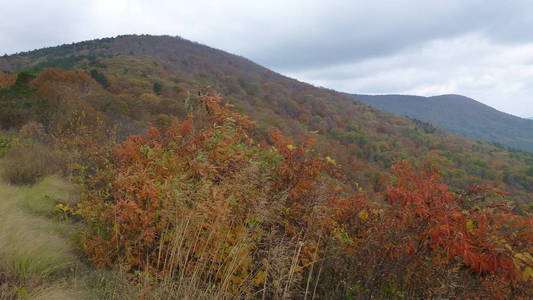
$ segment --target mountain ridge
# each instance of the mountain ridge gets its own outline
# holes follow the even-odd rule
[[[500,143],[512,147],[533,152],[533,122],[495,109],[476,100],[462,95],[450,94],[426,97],[409,95],[373,95],[351,94],[353,98],[379,109],[400,115],[429,122],[451,132],[469,137],[486,141]]]

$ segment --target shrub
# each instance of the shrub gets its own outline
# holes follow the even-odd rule
[[[15,84],[16,79],[16,75],[9,74],[2,72],[0,72],[0,88],[7,88]]]
[[[61,169],[61,159],[58,154],[53,152],[50,148],[40,143],[31,140],[29,141],[21,142],[14,145],[8,150],[2,162],[3,176],[4,180],[12,184],[22,185],[23,184],[34,184],[41,178],[46,175],[54,174]]]
[[[333,165],[326,160],[314,157],[307,151],[276,131],[272,137],[276,150],[256,146],[247,133],[251,123],[246,117],[231,112],[214,97],[205,97],[203,106],[208,113],[182,122],[175,120],[164,132],[152,127],[145,136],[133,136],[115,149],[115,155],[108,167],[89,179],[88,193],[83,196],[78,212],[87,222],[82,246],[96,264],[102,266],[119,264],[145,281],[147,277],[160,279],[171,288],[170,294],[179,294],[185,289],[210,291],[219,298],[243,296],[265,288],[264,295],[269,298],[286,298],[296,294],[296,290],[306,289],[305,284],[312,276],[303,273],[317,258],[320,235],[331,227],[318,228],[316,224],[327,223],[322,218],[328,199],[334,195],[318,181],[326,167]]]

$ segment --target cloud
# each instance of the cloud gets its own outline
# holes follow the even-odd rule
[[[324,68],[319,68],[288,74],[294,77],[303,79],[314,84],[353,93],[386,94],[384,93],[422,95],[427,96],[454,93],[466,95],[498,109],[520,116],[533,116],[533,88],[530,84],[533,80],[533,42],[508,45],[499,44],[481,34],[472,34],[452,38],[429,41],[420,46],[408,48],[394,55],[370,59],[350,64],[341,64]]]
[[[85,13],[89,6],[88,3],[63,0],[49,0],[45,1],[5,1],[1,6],[2,23],[0,21],[0,53],[10,53],[8,54],[67,43],[79,41],[78,34],[87,20]]]

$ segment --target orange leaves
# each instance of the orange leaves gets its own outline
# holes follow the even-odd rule
[[[328,213],[328,199],[339,192],[326,188],[319,180],[323,171],[335,166],[326,159],[315,159],[307,147],[313,143],[311,138],[301,145],[293,146],[293,142],[279,133],[275,134],[276,148],[284,148],[276,153],[265,147],[258,147],[249,139],[247,129],[252,124],[246,118],[230,112],[228,105],[222,105],[217,97],[205,96],[203,100],[208,115],[191,115],[184,121],[173,120],[169,127],[162,130],[151,127],[143,136],[133,136],[115,148],[108,175],[111,179],[106,188],[94,184],[89,194],[93,205],[86,205],[82,215],[95,221],[87,231],[89,240],[100,248],[85,248],[93,260],[102,266],[112,261],[125,263],[132,269],[151,269],[165,274],[176,271],[164,268],[190,269],[204,268],[201,274],[207,280],[224,281],[227,271],[234,290],[252,279],[251,286],[257,286],[268,278],[262,262],[268,250],[263,240],[268,238],[276,241],[297,240],[302,242],[301,255],[289,266],[301,273],[305,269],[301,266],[311,264],[318,260],[320,244],[316,241],[335,227]],[[183,248],[189,249],[181,254],[188,265],[170,267],[161,261],[161,256]],[[116,258],[103,257],[102,247],[109,247],[118,252]],[[282,245],[288,257],[292,256],[298,245]],[[180,246],[174,244],[173,236],[180,236]],[[250,272],[258,272],[253,277]]]
[[[412,166],[404,162],[393,167],[396,181],[394,186],[388,189],[387,198],[392,205],[401,207],[391,210],[388,218],[401,221],[395,225],[407,229],[406,233],[421,242],[426,240],[433,254],[440,257],[440,253],[447,253],[450,261],[461,261],[473,271],[480,273],[488,273],[507,278],[513,278],[518,274],[511,264],[513,252],[508,245],[514,241],[511,232],[517,232],[516,223],[501,223],[504,219],[524,220],[524,218],[507,214],[505,209],[496,214],[493,208],[482,209],[461,207],[462,199],[448,191],[447,187],[441,183],[441,179],[429,170],[417,173]],[[487,187],[475,186],[466,193],[471,196],[487,193]],[[420,251],[417,255],[424,253]]]
[[[2,72],[0,72],[0,88],[7,88],[15,84],[15,83],[17,76],[13,74],[9,74]]]
[[[90,76],[83,72],[70,72],[57,68],[47,68],[42,71],[39,75],[33,82],[34,86],[40,87],[47,82],[59,82],[72,83],[80,85],[90,85],[93,81]]]

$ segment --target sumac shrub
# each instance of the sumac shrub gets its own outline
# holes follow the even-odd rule
[[[325,159],[317,158],[307,149],[311,143],[297,145],[276,131],[272,135],[273,147],[260,146],[250,138],[249,129],[253,124],[245,117],[231,112],[228,105],[221,104],[221,98],[205,96],[199,112],[184,121],[175,120],[163,131],[151,127],[144,136],[133,136],[117,147],[108,166],[87,182],[88,190],[80,204],[79,211],[88,224],[82,246],[96,264],[101,266],[121,264],[132,272],[143,271],[165,280],[179,280],[196,283],[200,289],[214,286],[220,295],[240,295],[252,293],[262,289],[270,297],[288,297],[305,288],[305,270],[318,259],[322,235],[326,234],[330,227],[326,211],[330,199],[335,193],[319,180],[332,164]]]

